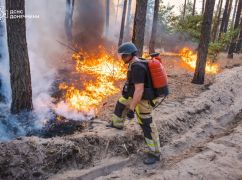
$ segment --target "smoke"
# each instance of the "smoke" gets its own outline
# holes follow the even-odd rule
[[[9,67],[6,32],[6,27],[2,38],[0,35],[1,56],[0,59],[0,76],[2,85],[1,90],[2,94],[4,94],[7,103],[3,104],[0,104],[0,140],[6,140],[11,139],[17,136],[24,136],[30,131],[37,129],[42,128],[46,122],[55,116],[54,112],[67,118],[75,120],[82,120],[90,119],[93,115],[93,111],[88,114],[83,114],[75,111],[71,111],[65,103],[60,103],[57,107],[52,97],[53,87],[60,75],[61,69],[66,69],[68,65],[68,61],[72,61],[70,51],[57,41],[67,43],[64,26],[66,6],[66,0],[25,0],[26,14],[29,15],[35,15],[36,18],[31,19],[27,17],[26,22],[27,32],[26,30],[29,57],[31,73],[33,100],[34,109],[33,113],[26,113],[24,112],[18,115],[11,115],[10,111],[11,93]],[[105,9],[105,4],[103,0],[76,0],[73,19],[73,32],[74,42],[78,44],[78,47],[86,50],[95,51],[100,44],[109,44],[104,37]],[[112,30],[112,26],[114,26],[113,6],[111,3],[110,22],[110,33]]]
[[[50,1],[46,0],[38,1],[40,0],[26,0],[25,4],[26,6],[26,14],[38,16],[40,18],[26,19],[26,24],[27,30],[26,32],[31,73],[33,97],[34,113],[26,113],[24,112],[15,116],[10,114],[9,108],[11,100],[10,95],[11,90],[10,85],[10,81],[9,66],[6,35],[6,31],[4,31],[4,38],[0,38],[1,46],[1,50],[3,55],[0,61],[0,74],[3,86],[3,91],[8,103],[0,105],[0,140],[6,140],[11,139],[17,136],[24,136],[30,131],[40,128],[50,119],[54,116],[51,110],[53,105],[53,100],[51,96],[51,89],[59,68],[66,66],[62,63],[63,47],[56,41],[60,39],[64,39],[64,30],[65,0],[54,0]]]
[[[75,1],[74,20],[74,41],[77,42],[80,47],[87,51],[92,50],[98,47],[98,45],[103,44],[103,40],[104,26],[105,19],[104,2],[106,1],[100,0],[77,0],[79,1]]]
[[[3,102],[6,104],[7,104],[11,101],[10,92],[10,81],[9,66],[9,62],[7,52],[7,47],[6,32],[6,28],[4,20],[0,20],[0,103]],[[0,7],[4,8],[4,4],[3,1],[0,1]]]

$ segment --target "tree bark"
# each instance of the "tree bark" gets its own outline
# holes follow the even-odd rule
[[[143,52],[144,38],[145,33],[146,17],[147,8],[148,0],[140,0],[136,2],[136,8],[134,21],[133,34],[132,41],[137,47],[139,49],[138,54],[140,56],[142,56]]]
[[[109,27],[110,12],[110,0],[106,0],[106,35],[108,35]]]
[[[65,30],[68,41],[71,41],[72,39],[72,28],[73,20],[72,20],[74,8],[74,0],[66,0],[66,8],[65,23]]]
[[[234,30],[238,29],[239,27],[241,13],[242,5],[242,0],[239,0],[239,3],[237,9],[236,17],[234,26]],[[238,32],[237,35],[236,35],[233,37],[229,47],[228,55],[229,56],[227,57],[232,59],[233,57],[233,53],[235,52],[236,44],[236,40],[238,36]]]
[[[194,0],[193,5],[193,9],[192,14],[194,17],[196,10],[196,0]]]
[[[200,41],[198,49],[197,61],[196,62],[196,67],[192,83],[197,84],[203,84],[204,82],[205,75],[206,61],[208,52],[208,48],[210,37],[212,21],[213,17],[213,13],[215,4],[215,0],[207,0],[206,3],[203,20],[201,31]]]
[[[119,41],[118,46],[120,46],[121,45],[123,41],[124,31],[125,20],[127,7],[127,0],[124,0],[123,10],[122,17],[121,25],[120,32]]]
[[[206,4],[206,0],[203,0],[202,3],[202,14],[204,14],[205,4]]]
[[[26,34],[26,27],[25,18],[21,18],[15,19],[7,18],[7,34],[9,54],[10,65],[11,85],[12,91],[12,95],[11,112],[14,114],[18,113],[22,111],[30,111],[33,109],[32,100],[32,93],[31,82],[30,67],[27,47]],[[11,10],[22,10],[25,16],[25,0],[6,0],[6,10],[10,11]]]
[[[153,21],[152,30],[151,37],[149,45],[149,53],[151,53],[155,52],[155,46],[157,31],[158,20],[159,10],[160,0],[155,0],[154,13],[153,17]]]
[[[228,10],[228,14],[226,18],[224,28],[224,32],[227,32],[229,21],[231,13],[232,8],[233,0],[230,0],[230,2]]]
[[[221,14],[222,8],[223,0],[219,0],[217,8],[217,10],[215,18],[213,27],[212,32],[212,41],[214,42],[216,40],[218,32],[218,29],[220,21]]]
[[[238,41],[236,45],[236,49],[235,52],[238,53],[241,51],[242,41],[242,19],[241,17],[240,28],[240,33]]]
[[[226,2],[224,10],[221,24],[220,28],[219,39],[221,37],[222,33],[223,33],[227,32],[225,30],[226,19],[229,19],[227,18],[228,14],[229,4],[230,0],[226,0]]]
[[[183,16],[183,20],[185,17],[186,13],[186,9],[187,1],[185,0],[184,3]]]
[[[233,14],[232,20],[231,27],[233,27],[235,22],[236,10],[237,10],[238,2],[240,0],[236,0],[234,9]]]

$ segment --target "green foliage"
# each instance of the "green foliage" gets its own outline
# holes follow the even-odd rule
[[[230,43],[232,39],[236,36],[237,36],[237,35],[239,31],[239,29],[236,30],[230,29],[225,33],[222,33],[220,38],[213,42],[210,42],[208,52],[208,56],[214,61],[216,60],[218,53],[226,48]]]
[[[193,15],[188,15],[183,19],[179,17],[175,17],[173,20],[173,25],[172,23],[173,28],[176,32],[187,33],[188,33],[192,40],[198,42],[200,37],[201,28],[202,20],[202,16],[198,15],[192,16]]]
[[[168,4],[166,7],[163,3],[161,3],[159,9],[159,20],[164,26],[165,24],[166,30],[169,30],[171,27],[171,25],[174,20],[175,15],[173,11],[174,8],[175,7]]]
[[[187,16],[192,15],[193,7],[193,1],[191,2],[192,1],[188,1],[186,5],[186,16],[189,15]],[[179,7],[180,16],[182,17],[184,12],[184,4],[183,4],[180,6]],[[197,14],[197,12],[194,13]]]

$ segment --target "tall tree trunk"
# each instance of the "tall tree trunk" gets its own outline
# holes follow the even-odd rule
[[[236,17],[234,25],[234,29],[235,31],[238,27],[239,28],[240,19],[242,6],[242,0],[239,0],[239,3],[237,9]],[[236,35],[233,37],[229,47],[228,55],[229,56],[227,57],[232,59],[233,57],[233,53],[235,52],[236,44],[236,40],[238,36],[238,32],[237,35]]]
[[[132,1],[133,0],[128,0],[128,7],[127,16],[126,25],[125,26],[127,39],[131,38],[130,37],[130,30],[131,16]]]
[[[106,35],[108,35],[109,28],[109,24],[110,12],[110,0],[106,0]]]
[[[68,39],[68,41],[71,41],[72,39],[72,28],[73,20],[72,20],[74,8],[74,0],[66,0],[66,8],[65,23],[65,29],[66,35]]]
[[[208,48],[210,37],[212,23],[214,7],[215,5],[215,0],[207,0],[206,3],[203,20],[201,31],[200,41],[198,49],[198,54],[196,63],[196,67],[192,83],[198,84],[202,84],[204,83],[205,75],[206,61],[208,52]]]
[[[2,20],[0,20],[0,65],[3,60],[3,51],[4,47],[3,49],[4,43],[3,45],[4,33],[4,25]],[[3,103],[5,99],[3,93],[3,86],[2,79],[3,81],[2,77],[3,78],[1,75],[3,74],[0,72],[0,104],[2,101]],[[0,1],[0,5],[1,7],[1,3]]]
[[[155,52],[155,46],[157,31],[158,20],[159,10],[160,0],[155,0],[154,13],[153,17],[153,21],[152,30],[151,37],[149,45],[149,53],[151,53]]]
[[[236,0],[234,8],[232,20],[231,27],[233,27],[234,26],[236,13],[238,2],[240,0]]]
[[[194,16],[196,11],[196,0],[194,0],[193,5],[192,15]]]
[[[215,41],[217,37],[218,29],[220,21],[221,14],[222,8],[223,0],[219,0],[217,7],[217,10],[215,18],[213,27],[212,32],[212,39],[213,43]]]
[[[219,39],[221,37],[222,33],[225,33],[225,27],[226,21],[228,14],[229,4],[230,0],[226,0],[226,2],[224,10],[221,24],[220,28]]]
[[[185,0],[184,3],[183,12],[183,16],[182,16],[184,20],[186,13],[187,0]]]
[[[240,28],[240,33],[238,41],[236,45],[236,49],[235,52],[238,53],[241,51],[242,41],[242,19],[241,17]]]
[[[127,7],[127,0],[124,0],[123,10],[122,17],[121,25],[120,32],[119,41],[118,46],[120,46],[121,45],[123,41],[124,31],[125,20]]]
[[[145,33],[146,17],[147,8],[148,0],[140,0],[136,2],[136,8],[134,22],[133,33],[132,42],[136,45],[139,50],[138,55],[141,56],[142,56],[143,52],[144,38]]]
[[[229,21],[231,13],[232,8],[233,0],[230,0],[230,2],[228,10],[228,14],[225,21],[224,32],[227,32],[228,27],[229,23]]]
[[[26,34],[26,27],[25,18],[12,19],[7,18],[7,29],[8,47],[9,51],[10,69],[11,79],[12,97],[11,112],[14,114],[18,113],[24,110],[27,111],[31,111],[33,107],[32,102],[32,93],[31,82],[30,67],[27,47]],[[10,11],[11,10],[22,10],[25,16],[25,0],[6,0],[6,10]]]
[[[204,14],[205,4],[206,4],[206,0],[203,0],[202,3],[202,14]]]

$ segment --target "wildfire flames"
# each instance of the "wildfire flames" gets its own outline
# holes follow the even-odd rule
[[[183,62],[184,62],[193,70],[195,70],[196,66],[196,64],[197,54],[193,52],[193,51],[188,48],[183,48],[179,53],[180,56]],[[206,68],[205,70],[207,74],[217,74],[219,71],[219,65],[214,63],[208,62],[206,64]]]
[[[74,73],[77,73],[80,78],[77,82],[82,84],[82,88],[76,84],[72,83],[70,84],[66,83],[62,83],[59,85],[59,89],[65,92],[64,98],[64,102],[69,108],[74,110],[78,112],[87,113],[94,112],[95,115],[99,111],[100,106],[105,100],[107,98],[121,91],[119,87],[118,88],[117,82],[126,78],[126,74],[127,68],[123,62],[119,60],[115,57],[114,53],[109,53],[100,45],[98,54],[92,55],[82,51],[73,54],[72,57],[75,63],[74,69]],[[161,55],[172,56],[176,56],[181,57],[182,62],[189,66],[193,70],[195,69],[197,56],[193,51],[188,48],[184,48],[178,53],[164,53]],[[219,66],[216,64],[206,63],[206,73],[214,74],[219,72]]]
[[[66,91],[65,97],[65,101],[70,107],[75,109],[80,112],[88,112],[92,111],[96,112],[99,106],[107,97],[115,94],[121,91],[116,85],[117,81],[122,80],[126,78],[126,69],[124,63],[114,57],[114,55],[110,55],[106,52],[104,48],[100,47],[100,51],[98,55],[91,55],[81,51],[80,53],[75,53],[71,56],[75,62],[75,71],[81,75],[89,76],[89,80],[85,80],[79,83],[83,83],[83,87],[84,88],[80,89],[73,84],[69,85],[65,83],[61,83],[59,86],[59,89]]]

